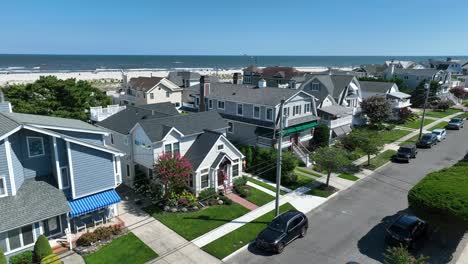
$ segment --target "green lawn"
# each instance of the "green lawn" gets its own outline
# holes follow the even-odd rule
[[[252,181],[251,182],[274,192],[276,192],[276,188],[268,184],[251,177],[248,177],[248,181]],[[283,195],[287,193],[286,191],[280,190],[280,194]]]
[[[304,168],[298,167],[296,167],[295,170],[296,170],[303,173],[307,174],[314,177],[318,177],[319,178],[323,176],[319,174],[310,170]]]
[[[315,188],[310,190],[305,194],[310,195],[317,196],[325,198],[329,197],[330,195],[334,193],[332,190],[324,190],[317,188]]]
[[[459,118],[463,118],[464,119],[468,118],[468,112],[464,112],[463,114],[456,116]]]
[[[203,250],[216,257],[221,260],[235,251],[248,244],[255,239],[258,234],[269,224],[274,217],[274,209],[268,213],[262,216],[224,236],[202,247]],[[288,203],[280,207],[280,211],[282,212],[296,209]]]
[[[416,144],[418,140],[419,136],[419,134],[416,135],[411,138],[407,140],[402,142],[399,144],[400,146],[408,144]]]
[[[387,150],[379,154],[370,160],[370,166],[367,166],[367,161],[361,165],[368,169],[373,170],[374,170],[383,165],[392,159],[390,158],[398,152],[394,150]]]
[[[409,122],[405,124],[399,125],[400,126],[415,129],[419,129],[421,124],[421,119],[417,119],[417,120]],[[436,120],[430,119],[425,119],[424,125],[426,126],[427,125],[435,121]]]
[[[351,174],[343,173],[342,175],[341,173],[338,177],[349,180],[354,181],[360,180],[359,179],[359,177],[355,177],[357,176]]]
[[[133,233],[129,233],[114,240],[109,244],[103,247],[96,252],[92,254],[88,255],[84,257],[86,263],[91,264],[112,263],[117,264],[122,263],[122,264],[131,262],[136,264],[145,263],[159,256],[156,253],[137,237]]]
[[[442,118],[456,113],[461,111],[462,110],[458,109],[451,108],[445,111],[438,111],[434,110],[428,111],[426,112],[426,116],[428,116],[438,118]]]
[[[378,133],[379,140],[385,144],[388,144],[393,142],[411,133],[411,131],[402,130],[398,129],[392,129],[394,130],[386,131],[382,131]]]
[[[431,128],[431,131],[435,129],[441,129],[445,128],[448,124],[448,122],[444,121],[436,125]]]
[[[251,202],[257,205],[257,206],[261,206],[266,204],[271,201],[275,199],[275,197],[264,192],[260,190],[255,188],[256,187],[251,187],[250,190],[251,191],[249,196],[246,199]]]
[[[212,206],[198,211],[183,213],[169,213],[162,211],[159,207],[155,206],[145,208],[146,211],[155,218],[186,239],[190,241],[202,235],[247,213],[249,210],[234,202],[232,205],[222,205]]]
[[[297,182],[293,183],[281,183],[281,185],[292,190],[294,190],[302,186],[308,185],[309,184],[315,181],[315,180],[309,177],[303,175],[297,174],[296,173],[297,177],[298,175]]]

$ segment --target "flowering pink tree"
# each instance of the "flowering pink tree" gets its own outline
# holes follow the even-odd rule
[[[172,156],[171,153],[166,153],[159,156],[157,163],[154,167],[155,175],[160,179],[161,183],[164,187],[166,198],[172,192],[180,193],[187,187],[188,183],[193,172],[193,168],[188,159],[178,154]]]

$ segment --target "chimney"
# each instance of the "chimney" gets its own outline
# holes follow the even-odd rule
[[[267,86],[266,83],[265,79],[260,79],[258,82],[258,88],[265,88]]]
[[[233,74],[233,84],[242,84],[242,75],[241,73],[237,73],[237,72]]]
[[[210,92],[210,81],[209,76],[201,76],[200,81],[200,97],[199,112],[203,112],[206,111],[205,96],[208,96]]]

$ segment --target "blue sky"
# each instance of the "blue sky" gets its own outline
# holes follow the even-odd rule
[[[238,0],[234,1],[218,0],[200,0],[196,1],[172,0],[159,1],[153,0],[110,1],[104,0],[50,0],[32,1],[15,0],[2,2],[0,20],[0,53],[53,54],[119,54],[194,55],[237,55],[241,54],[258,55],[468,55],[468,18],[466,14],[468,1],[404,0],[344,0],[310,1]]]

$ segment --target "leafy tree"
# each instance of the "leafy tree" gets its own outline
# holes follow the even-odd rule
[[[35,243],[33,253],[33,259],[35,263],[40,263],[43,258],[53,253],[52,250],[52,249],[47,239],[44,235],[40,235],[36,242]]]
[[[260,148],[256,150],[256,154],[254,157],[254,169],[255,173],[262,177],[272,181],[276,181],[276,165],[277,155],[278,151],[273,148]],[[283,151],[282,155],[281,178],[282,182],[291,181],[295,181],[292,175],[294,170],[299,164],[299,159],[291,152]]]
[[[460,99],[464,99],[467,95],[467,92],[466,92],[464,87],[462,86],[457,86],[459,87],[455,87],[451,89],[450,88],[450,92],[456,97]]]
[[[387,248],[387,253],[384,254],[384,263],[387,264],[423,264],[427,263],[428,258],[423,256],[422,256],[418,258],[413,257],[409,252],[406,247],[405,247],[401,245],[397,247],[391,247]]]
[[[444,111],[444,112],[449,109],[452,104],[449,100],[442,100],[438,101],[436,105],[435,104],[436,109]]]
[[[90,82],[84,81],[77,81],[74,79],[61,80],[54,76],[42,76],[40,79],[33,83],[22,85],[13,85],[3,90],[7,100],[13,104],[13,111],[20,113],[24,113],[46,115],[84,120],[88,120],[88,112],[90,107],[99,106],[105,106],[111,103],[111,99],[98,89],[91,86]]]
[[[327,125],[321,124],[315,128],[312,141],[312,146],[314,147],[318,147],[327,146],[329,145],[330,131],[330,130]]]
[[[3,251],[0,249],[0,264],[7,264],[7,261]]]
[[[379,153],[382,142],[380,142],[378,138],[377,133],[371,131],[359,129],[356,129],[349,135],[345,141],[346,144],[342,144],[351,151],[358,149],[362,150],[368,157],[368,165],[370,165],[370,156]]]
[[[327,175],[326,185],[328,188],[331,173],[335,172],[339,172],[343,167],[350,164],[350,160],[346,157],[346,153],[342,149],[334,147],[320,147],[311,155],[313,160],[320,169],[326,171]]]
[[[411,93],[411,102],[414,107],[422,107],[424,104],[426,92],[424,86],[426,82],[424,80],[420,82],[420,83]],[[428,100],[429,103],[434,102],[432,101],[437,100],[436,96],[437,92],[440,87],[439,83],[435,81],[431,81],[430,86]]]
[[[391,109],[389,104],[384,97],[378,96],[373,96],[363,100],[361,103],[362,112],[367,115],[367,116],[373,124],[380,123],[389,118],[391,114]]]
[[[157,158],[158,160],[154,167],[155,175],[160,179],[161,183],[164,187],[164,193],[167,197],[172,192],[179,194],[187,187],[189,180],[193,172],[193,168],[188,159],[178,154],[174,155],[174,156],[170,153],[165,153]]]
[[[406,120],[412,116],[413,114],[411,110],[409,109],[411,108],[406,107],[401,109],[400,110],[398,113],[399,118],[402,120]]]

